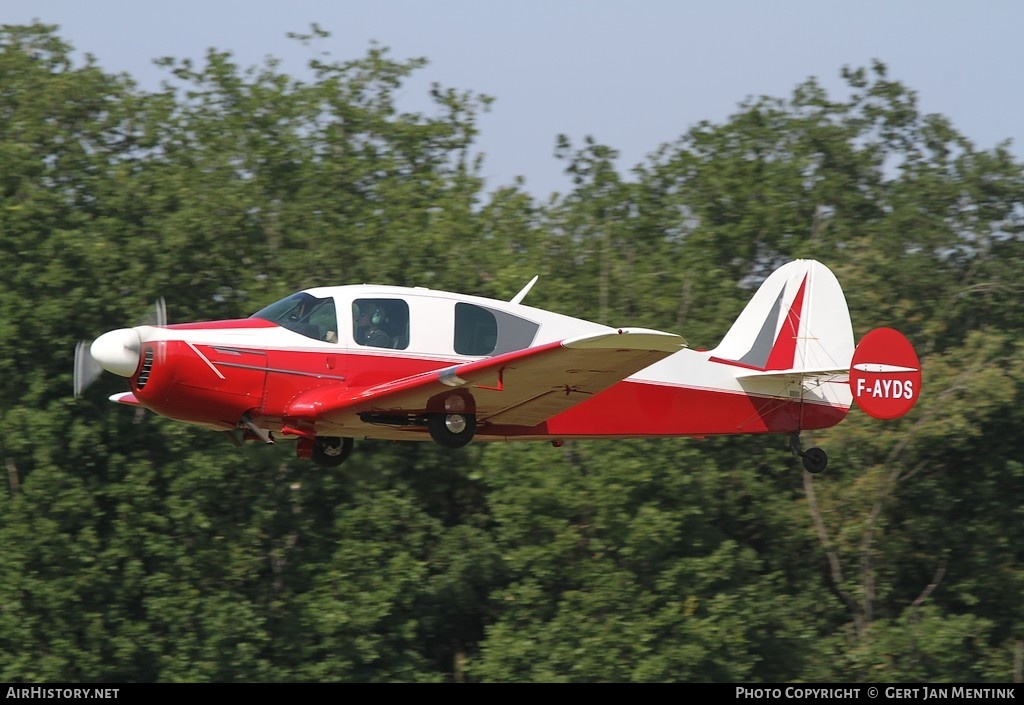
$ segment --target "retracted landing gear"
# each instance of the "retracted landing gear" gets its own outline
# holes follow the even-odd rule
[[[476,433],[476,418],[474,414],[452,413],[431,413],[427,419],[427,425],[431,438],[440,445],[447,448],[461,448],[468,444]]]
[[[810,473],[815,474],[821,473],[826,469],[828,462],[828,457],[826,452],[822,449],[817,447],[813,447],[806,450],[801,450],[799,436],[798,432],[790,435],[790,446],[794,454],[802,459],[804,469]]]

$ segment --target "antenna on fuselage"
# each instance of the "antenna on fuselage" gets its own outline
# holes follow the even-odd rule
[[[535,275],[525,287],[515,296],[509,301],[514,304],[519,304],[525,297],[537,281],[538,281],[539,275]]]

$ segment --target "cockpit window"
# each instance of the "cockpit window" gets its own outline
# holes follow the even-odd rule
[[[255,313],[250,317],[265,319],[309,338],[335,343],[339,342],[336,311],[333,297],[319,298],[303,292],[278,301]]]

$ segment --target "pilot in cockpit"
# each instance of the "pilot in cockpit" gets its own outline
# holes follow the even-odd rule
[[[353,303],[353,318],[355,322],[355,339],[358,344],[379,347],[392,347],[392,342],[391,338],[382,328],[388,321],[387,313],[383,308],[372,302],[364,302],[360,303]]]

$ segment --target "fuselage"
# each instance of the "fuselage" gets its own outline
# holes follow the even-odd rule
[[[406,440],[430,440],[421,427],[365,422],[355,408],[350,415],[310,427],[308,412],[300,420],[294,411],[313,391],[326,387],[354,392],[404,377],[613,328],[520,304],[418,288],[352,285],[309,289],[274,304],[246,319],[139,328],[139,366],[129,381],[136,401],[163,416],[217,430],[236,429],[243,417],[275,436],[307,435]],[[832,426],[842,420],[851,405],[846,380],[831,380],[811,387],[772,380],[741,380],[735,366],[714,361],[713,351],[683,349],[534,427],[480,424],[475,441],[639,437],[797,431]],[[372,326],[380,337],[365,337]]]

